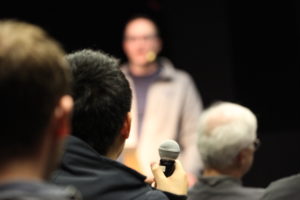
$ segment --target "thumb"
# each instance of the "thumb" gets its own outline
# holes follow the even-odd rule
[[[176,160],[175,161],[175,170],[173,174],[185,173],[184,169],[180,161]]]
[[[152,177],[148,177],[143,181],[146,183],[150,184],[150,185],[154,182],[154,178]]]
[[[157,163],[151,163],[151,167],[152,173],[154,177],[155,180],[157,181],[163,179],[167,178],[166,177],[163,172],[162,170]]]

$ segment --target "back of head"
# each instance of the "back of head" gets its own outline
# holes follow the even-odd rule
[[[27,23],[10,20],[0,21],[0,91],[1,95],[0,102],[1,109],[0,120],[0,129],[1,133],[0,144],[0,159],[2,163],[9,159],[13,159],[17,156],[27,156],[35,151],[41,139],[56,105],[60,97],[69,91],[70,81],[70,74],[67,63],[64,57],[64,53],[59,44],[51,38],[39,27]]]
[[[91,146],[99,153],[103,155],[107,153],[109,147],[113,144],[114,140],[121,130],[125,118],[130,110],[131,104],[131,92],[128,81],[118,67],[118,60],[99,51],[87,50],[82,50],[69,55],[67,58],[71,65],[73,73],[74,81],[73,96],[75,101],[73,117],[73,134],[86,142]]]
[[[255,115],[247,108],[237,104],[226,102],[221,102],[210,107],[201,115],[199,125],[198,148],[206,168],[210,168],[220,170],[226,169],[234,164],[234,160],[241,150],[252,145],[256,138],[257,122]]]

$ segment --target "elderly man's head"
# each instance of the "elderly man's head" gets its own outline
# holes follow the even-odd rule
[[[238,171],[241,176],[247,172],[251,166],[253,161],[253,154],[255,150],[257,124],[257,120],[254,114],[247,108],[237,104],[226,102],[221,102],[210,107],[201,116],[199,124],[198,147],[206,169],[213,169],[225,174],[234,170]]]

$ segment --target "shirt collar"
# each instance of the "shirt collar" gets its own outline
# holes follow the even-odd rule
[[[199,178],[199,182],[201,182],[207,184],[211,186],[215,186],[222,183],[227,182],[229,182],[240,185],[242,184],[240,179],[235,178],[230,176],[225,175],[221,175],[219,176],[200,176]]]
[[[158,76],[159,81],[160,80],[164,80],[167,81],[171,80],[175,77],[176,71],[176,70],[171,61],[168,59],[164,57],[159,57],[157,60],[159,67],[161,67],[161,70]],[[129,68],[128,64],[124,64],[126,65],[121,66],[123,72],[127,75],[129,75]]]

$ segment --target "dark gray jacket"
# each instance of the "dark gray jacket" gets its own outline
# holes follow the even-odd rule
[[[189,191],[188,198],[190,200],[259,200],[262,195],[263,195],[264,189],[258,188],[243,187],[240,180],[227,176],[219,176],[217,177],[199,177],[198,181],[193,188]]]
[[[299,174],[281,179],[270,184],[270,186],[268,186],[263,197],[262,196],[262,200],[299,200],[300,198],[300,174]]]
[[[61,185],[73,185],[81,192],[84,200],[131,200],[146,200],[186,199],[186,196],[179,196],[153,189],[150,185],[144,182],[145,178],[146,177],[116,161],[112,160],[100,155],[86,143],[78,138],[71,136],[68,141],[61,165],[59,170],[54,173],[52,180],[55,183]]]
[[[13,182],[2,184],[0,184],[0,200],[80,200],[80,195],[77,190],[73,187],[68,186],[63,188],[48,184],[40,182],[19,181],[15,181]]]

